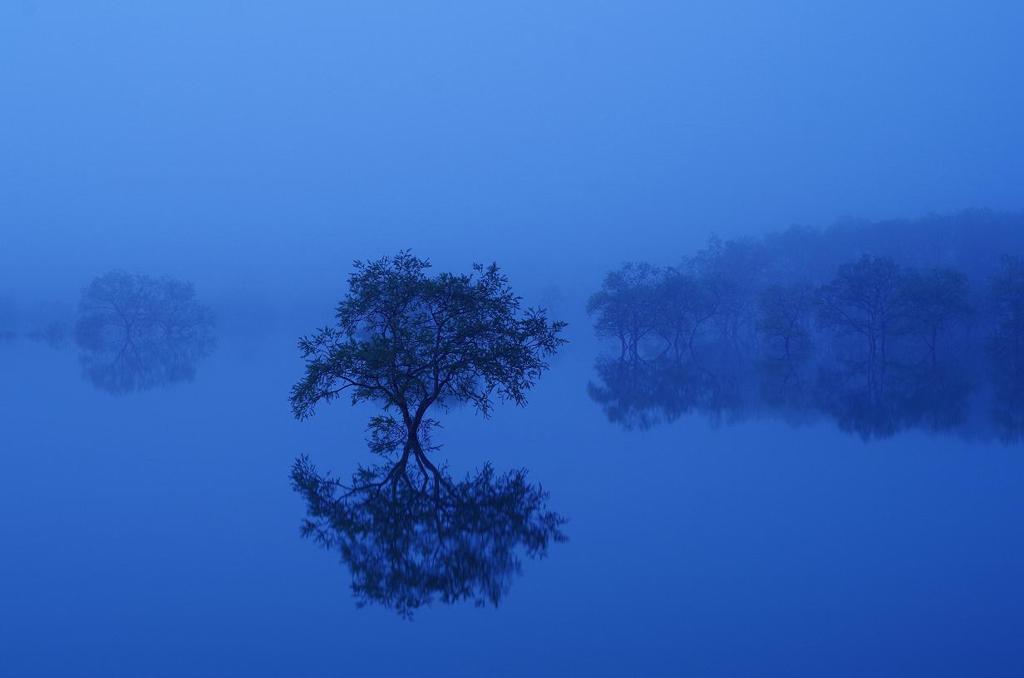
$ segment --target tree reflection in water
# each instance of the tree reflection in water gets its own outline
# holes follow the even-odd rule
[[[682,363],[672,360],[621,360],[600,358],[595,367],[600,381],[588,383],[588,392],[592,400],[601,405],[609,421],[621,425],[628,430],[645,430],[662,423],[669,423],[690,412],[700,412],[717,419],[724,412],[742,407],[736,399],[742,392],[732,375],[714,372],[695,362]]]
[[[337,550],[352,576],[352,590],[360,607],[370,603],[386,606],[409,618],[416,609],[436,601],[447,604],[470,600],[479,606],[489,603],[497,606],[521,570],[521,557],[545,557],[550,542],[564,542],[564,518],[546,508],[547,492],[527,481],[525,469],[498,475],[489,465],[457,482],[442,469],[439,475],[418,466],[395,463],[369,468],[361,467],[347,484],[329,475],[321,475],[305,456],[295,462],[291,474],[293,486],[307,501],[307,515],[301,532],[331,550]]]
[[[843,430],[859,434],[863,439],[886,438],[904,430],[917,429],[939,432],[953,432],[966,426],[972,385],[964,376],[951,369],[935,368],[890,368],[882,378],[868,378],[863,371],[820,371],[811,403],[834,420]]]
[[[950,362],[934,364],[888,364],[883,372],[870,373],[861,365],[824,365],[808,362],[766,361],[753,365],[724,354],[699,361],[641,360],[599,358],[595,365],[596,379],[587,386],[591,399],[602,407],[609,421],[628,429],[646,429],[691,414],[703,414],[715,423],[768,415],[797,424],[824,417],[865,440],[888,438],[900,432],[912,429],[959,435],[966,438],[996,438],[1008,443],[1019,442],[1024,436],[1024,378],[1011,370],[998,371],[991,381],[979,377],[980,373]]]
[[[84,376],[96,387],[113,394],[123,394],[194,379],[199,361],[213,351],[215,344],[212,311],[197,302],[192,284],[169,279],[155,279],[148,276],[114,271],[97,278],[83,291],[75,335]]]
[[[994,379],[992,398],[991,415],[1001,439],[1006,443],[1020,443],[1024,438],[1024,371],[1005,370],[997,373]]]

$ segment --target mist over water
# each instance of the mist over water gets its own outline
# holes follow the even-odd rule
[[[564,676],[1021,676],[1024,432],[1024,101],[1018,3],[642,3],[292,3],[216,1],[165,3],[12,1],[0,5],[0,676]],[[431,262],[428,277],[496,262],[523,306],[500,315],[471,283],[418,281],[404,317],[428,324],[442,309],[463,320],[486,308],[494,351],[474,353],[472,367],[509,388],[511,344],[546,336],[526,308],[545,307],[553,332],[522,403],[495,398],[488,418],[479,414],[479,380],[441,395],[418,434],[376,393],[353,406],[347,392],[298,421],[295,390],[317,355],[338,376],[344,342],[381,338],[369,314],[347,326],[335,316],[360,262],[408,251]],[[327,326],[319,354],[297,346]]]

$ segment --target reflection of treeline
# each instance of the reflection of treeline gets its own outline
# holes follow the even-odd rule
[[[763,393],[768,383],[792,392],[862,432],[887,433],[936,418],[937,395],[981,390],[988,392],[994,417],[1001,408],[1010,420],[1024,402],[1019,384],[1024,383],[1024,260],[1009,253],[1024,251],[1024,218],[972,211],[954,217],[837,227],[822,231],[795,229],[756,240],[715,241],[674,267],[632,262],[609,274],[587,305],[599,336],[615,340],[615,360],[602,359],[604,386],[592,386],[592,396],[610,402],[627,391],[610,386],[609,378],[633,394],[674,393],[675,404],[665,411],[666,398],[658,400],[664,417],[702,401],[680,399],[679,382],[687,382],[683,393],[708,380],[706,372]],[[622,414],[624,403],[619,401],[608,411]],[[892,403],[903,399],[907,401],[896,413]],[[949,424],[950,410],[938,419]],[[850,410],[864,410],[849,421]],[[720,378],[712,381],[721,390]]]

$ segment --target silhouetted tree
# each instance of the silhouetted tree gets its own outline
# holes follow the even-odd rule
[[[142,275],[113,271],[93,280],[83,292],[79,306],[79,317],[76,328],[76,341],[80,350],[80,359],[87,376],[96,386],[113,393],[123,393],[193,378],[198,361],[212,351],[214,343],[212,312],[197,301],[192,284],[167,278],[157,279]]]
[[[881,379],[888,361],[888,345],[891,338],[906,331],[908,312],[906,292],[907,273],[891,259],[865,256],[855,262],[842,265],[834,279],[819,290],[819,320],[821,325],[840,334],[861,336],[865,350],[865,366],[872,376]]]
[[[758,329],[763,339],[770,343],[778,344],[781,351],[781,359],[788,362],[805,355],[810,346],[811,330],[810,323],[814,306],[813,290],[806,284],[795,283],[788,285],[773,285],[763,292],[760,299]]]
[[[694,342],[701,328],[715,316],[720,305],[720,286],[712,281],[703,280],[681,268],[659,268],[646,264],[630,263],[607,275],[601,289],[591,297],[588,303],[588,312],[595,317],[595,330],[598,336],[618,339],[621,358],[633,361],[662,358],[671,355],[677,363],[686,355],[694,356]]]
[[[689,267],[707,294],[713,296],[715,301],[714,313],[709,317],[718,328],[718,340],[738,349],[744,348],[744,338],[752,338],[756,316],[758,296],[766,266],[765,249],[754,240],[723,240],[713,235],[706,247],[695,254],[689,263]]]
[[[1024,258],[1007,256],[1003,259],[1001,269],[993,280],[990,292],[990,298],[995,325],[995,333],[991,340],[991,348],[994,356],[998,362],[997,369],[1004,372],[1009,371],[1020,377],[1024,377]]]
[[[935,367],[937,360],[937,347],[940,337],[949,330],[954,323],[963,321],[972,310],[968,301],[968,283],[965,275],[955,270],[942,268],[934,268],[922,273],[907,272],[905,283],[905,305],[909,330],[922,338],[927,347],[930,364]]]
[[[353,404],[364,401],[380,404],[385,412],[370,421],[372,450],[386,455],[401,449],[401,456],[391,471],[404,474],[410,456],[440,482],[443,476],[427,455],[429,430],[436,422],[426,416],[432,407],[468,402],[486,417],[491,412],[493,394],[521,405],[536,379],[548,366],[544,359],[566,341],[559,336],[565,323],[549,321],[543,309],[520,310],[520,301],[497,266],[474,266],[473,274],[429,273],[429,262],[406,252],[370,262],[357,262],[349,280],[349,290],[337,308],[335,323],[298,342],[306,363],[305,376],[291,391],[292,410],[299,419],[311,416],[317,404],[348,394]]]
[[[657,333],[665,342],[664,353],[670,353],[678,363],[686,352],[694,359],[695,340],[702,327],[715,316],[721,304],[717,286],[709,285],[695,276],[674,267],[662,271],[653,293],[650,322]]]
[[[598,336],[619,339],[621,357],[639,361],[641,343],[654,332],[657,309],[657,290],[662,274],[660,270],[646,263],[628,263],[621,268],[606,275],[600,290],[588,299],[587,312],[596,317],[594,327]]]
[[[352,573],[352,590],[360,607],[370,602],[392,608],[409,618],[416,609],[432,602],[453,603],[465,600],[497,606],[521,568],[521,554],[533,558],[545,556],[549,543],[567,540],[561,529],[566,519],[546,508],[547,492],[527,482],[524,469],[498,476],[489,465],[459,482],[446,477],[440,486],[418,466],[361,468],[347,485],[329,476],[321,476],[305,457],[296,461],[291,474],[293,486],[306,500],[308,513],[301,532],[330,550],[337,550]]]
[[[588,392],[612,420],[627,427],[644,428],[695,411],[741,416],[743,408],[766,409],[796,422],[824,412],[847,429],[868,437],[886,436],[909,427],[991,434],[997,426],[1008,441],[1024,436],[1024,415],[1017,416],[1024,380],[1024,259],[1007,257],[997,272],[993,253],[1020,251],[1024,245],[1024,215],[972,210],[952,215],[879,222],[847,221],[825,229],[797,227],[755,239],[723,240],[716,238],[675,268],[634,263],[610,274],[590,303],[597,335],[617,340],[619,359],[600,355]],[[984,294],[971,290],[967,280],[994,280]],[[984,358],[991,358],[995,373],[988,376]],[[846,263],[852,251],[871,253]],[[989,351],[977,351],[981,339],[987,340]],[[994,393],[993,404],[980,401]]]

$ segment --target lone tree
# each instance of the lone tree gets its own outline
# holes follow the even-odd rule
[[[112,393],[119,394],[193,378],[199,360],[212,352],[216,342],[213,330],[213,315],[210,309],[198,302],[193,286],[189,283],[167,278],[158,279],[145,275],[111,271],[94,279],[83,291],[79,306],[79,316],[75,331],[81,362],[88,378],[97,386]]]
[[[443,475],[428,457],[430,429],[437,423],[426,416],[431,407],[470,403],[485,417],[491,412],[493,396],[525,405],[527,392],[548,365],[544,360],[566,342],[559,335],[566,323],[548,320],[544,309],[520,309],[520,301],[497,266],[474,265],[472,274],[430,273],[430,262],[406,251],[374,261],[355,261],[348,292],[336,309],[336,323],[298,341],[306,364],[305,377],[293,387],[290,400],[295,416],[301,420],[312,415],[316,405],[349,394],[352,403],[373,402],[383,406],[384,414],[370,419],[370,450],[386,456],[401,449],[400,457],[380,485],[403,474],[410,457],[439,484],[445,483]]]

